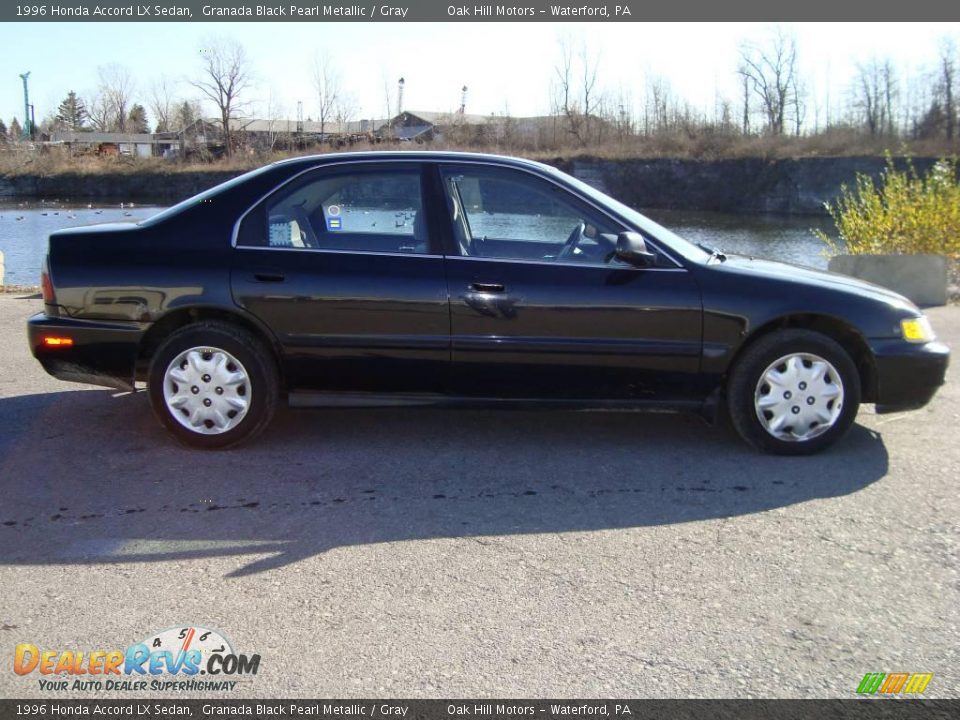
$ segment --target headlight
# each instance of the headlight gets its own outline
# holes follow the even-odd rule
[[[929,321],[925,315],[918,318],[901,319],[901,329],[904,340],[915,343],[925,343],[935,340],[935,334]]]

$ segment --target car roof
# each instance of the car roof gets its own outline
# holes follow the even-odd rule
[[[461,161],[485,161],[507,166],[534,167],[543,170],[554,170],[550,166],[528,159],[496,154],[455,151],[439,151],[400,150],[396,151],[366,151],[316,154],[277,161],[274,165],[281,166],[311,165],[328,162],[338,162],[346,160],[387,160],[434,161],[452,162]]]

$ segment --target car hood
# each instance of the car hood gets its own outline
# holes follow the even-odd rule
[[[766,277],[780,281],[797,283],[820,288],[831,291],[855,295],[862,298],[882,302],[888,305],[917,312],[917,307],[907,298],[887,288],[841,274],[788,263],[732,254],[728,254],[722,265],[724,269],[756,276]]]

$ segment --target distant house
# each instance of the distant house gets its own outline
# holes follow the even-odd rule
[[[430,111],[411,111],[403,111],[378,130],[380,135],[404,142],[409,141],[421,143],[444,138],[445,134],[456,128],[468,127],[473,128],[482,127],[496,122],[496,116],[491,116],[459,113],[445,113]]]
[[[53,132],[49,143],[65,147],[72,153],[91,153],[103,156],[129,156],[143,158],[161,156],[172,150],[179,149],[180,141],[176,133],[142,134],[136,133],[92,132]]]
[[[377,132],[385,138],[422,143],[437,140],[458,144],[509,142],[533,146],[556,144],[570,134],[569,124],[565,118],[558,116],[513,117],[506,115],[488,115],[410,110],[400,113]],[[590,121],[595,125],[607,122],[593,116]]]
[[[387,121],[365,120],[339,122],[332,119],[323,122],[311,120],[236,118],[230,124],[233,140],[236,146],[259,150],[293,146],[303,147],[323,143],[347,145],[364,140],[374,140],[374,129],[384,125]],[[222,120],[214,118],[202,118],[179,132],[185,151],[203,148],[211,150],[223,147]]]
[[[181,142],[181,151],[185,153],[195,149],[205,149],[217,145],[222,145],[222,140],[219,121],[204,119],[199,119],[176,132]]]

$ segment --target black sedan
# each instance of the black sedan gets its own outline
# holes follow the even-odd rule
[[[911,302],[893,292],[839,275],[723,253],[689,243],[630,208],[555,169],[530,161],[485,155],[421,152],[345,154],[293,159],[255,170],[176,205],[139,224],[102,225],[53,233],[42,276],[45,310],[28,321],[29,340],[35,357],[55,377],[125,389],[145,380],[156,416],[177,438],[193,446],[221,449],[251,438],[265,427],[282,397],[294,406],[474,405],[691,410],[713,420],[724,407],[739,433],[758,450],[804,455],[827,447],[849,429],[861,403],[875,403],[879,412],[917,408],[928,402],[944,379],[949,349],[937,342],[926,318]]]

